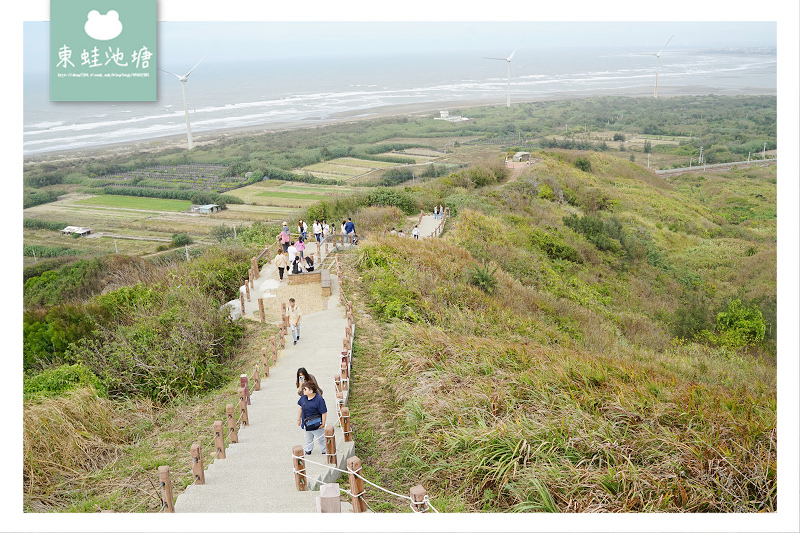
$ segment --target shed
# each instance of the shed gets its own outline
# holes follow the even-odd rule
[[[220,206],[216,204],[208,204],[204,205],[192,205],[189,212],[205,214],[214,213],[218,212],[220,210]]]
[[[513,162],[520,162],[529,161],[530,159],[530,152],[516,152],[512,158]]]
[[[90,228],[73,226],[67,226],[59,232],[62,235],[71,235],[76,234],[82,236],[88,235],[94,233],[94,230]]]

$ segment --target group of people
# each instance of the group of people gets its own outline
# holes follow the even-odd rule
[[[434,216],[435,219],[439,219],[443,218],[444,213],[444,209],[442,205],[438,205],[440,206],[434,206],[433,212]]]
[[[399,237],[406,237],[406,234],[402,228],[397,230],[393,227],[389,232],[390,235],[395,235]],[[416,223],[411,232],[412,237],[419,240],[420,232],[419,227]]]

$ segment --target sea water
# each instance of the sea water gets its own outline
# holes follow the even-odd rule
[[[335,57],[237,62],[203,61],[190,76],[187,87],[189,118],[193,133],[262,125],[331,120],[344,113],[354,116],[370,116],[378,107],[411,104],[439,104],[443,110],[462,101],[505,104],[509,81],[506,61],[489,60],[473,52],[438,54],[398,54],[379,57]],[[23,154],[29,155],[186,134],[186,126],[180,82],[174,77],[159,71],[157,102],[142,103],[78,103],[49,101],[47,72],[24,74]],[[653,96],[657,58],[641,51],[617,49],[574,50],[519,50],[512,62],[510,93],[512,102],[551,98],[617,94]],[[777,55],[775,47],[743,49],[671,49],[662,55],[658,81],[659,95],[682,94],[775,94],[777,89]]]

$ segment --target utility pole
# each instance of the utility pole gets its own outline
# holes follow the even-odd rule
[[[700,153],[698,161],[698,165],[702,164],[703,160],[703,148],[701,145],[700,149]]]
[[[766,160],[764,159],[766,159],[765,155],[766,143],[765,141],[763,150],[762,155],[762,159]]]

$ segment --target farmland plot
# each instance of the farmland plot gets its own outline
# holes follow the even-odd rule
[[[316,177],[326,178],[330,179],[347,180],[364,175],[377,169],[383,169],[392,167],[398,164],[379,161],[364,160],[348,157],[329,160],[325,162],[313,164],[296,170],[297,174],[303,174],[308,173]]]
[[[108,181],[110,186],[137,186],[155,188],[174,188],[223,193],[241,186],[246,181],[245,177],[232,177],[223,175],[228,171],[228,165],[194,163],[185,165],[165,166],[161,165],[117,174],[104,175],[100,179]]]

